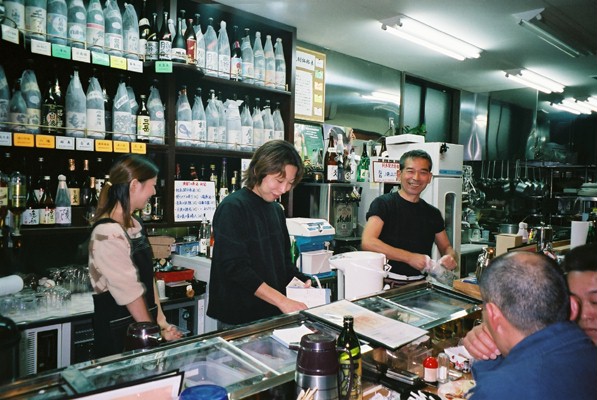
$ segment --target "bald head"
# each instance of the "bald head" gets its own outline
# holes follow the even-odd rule
[[[555,261],[542,254],[527,252],[510,252],[494,259],[481,277],[480,288],[483,300],[487,303],[494,303],[501,311],[506,319],[518,330],[525,335],[529,335],[553,323],[568,320],[570,311],[570,301],[567,286],[564,277]]]

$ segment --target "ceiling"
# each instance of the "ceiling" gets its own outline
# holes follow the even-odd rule
[[[526,68],[566,85],[564,97],[586,98],[597,93],[597,0],[339,0],[218,0],[224,4],[296,27],[298,40],[383,65],[446,86],[475,93],[494,92],[524,87],[506,78],[503,70]],[[483,49],[481,58],[458,61],[383,32],[379,21],[400,14],[404,14]],[[560,37],[567,37],[581,43],[592,53],[575,58],[567,55],[518,25],[518,14],[545,8],[546,21],[560,33]],[[556,110],[548,106],[550,113]]]

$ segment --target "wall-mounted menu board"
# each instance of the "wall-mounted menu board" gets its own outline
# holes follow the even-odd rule
[[[295,119],[319,122],[324,122],[325,100],[325,73],[326,55],[322,53],[316,52],[305,48],[297,47],[296,51],[295,108]]]
[[[204,217],[211,221],[216,208],[215,183],[210,181],[183,181],[175,180],[174,197],[174,222],[180,222],[201,221]]]

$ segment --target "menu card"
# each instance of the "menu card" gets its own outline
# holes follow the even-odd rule
[[[354,329],[357,334],[368,341],[393,350],[418,338],[428,333],[428,331],[378,314],[363,307],[346,300],[340,300],[333,303],[301,311],[301,312],[326,323],[342,328],[344,315],[352,315],[354,319]]]

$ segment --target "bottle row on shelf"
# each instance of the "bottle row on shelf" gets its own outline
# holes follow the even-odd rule
[[[43,97],[34,70],[26,69],[15,83],[11,94],[4,69],[0,65],[0,129],[18,133],[61,135],[78,138],[107,139],[129,142],[134,141],[157,144],[166,144],[166,126],[165,109],[155,79],[148,96],[141,94],[138,99],[132,86],[122,76],[115,95],[112,99],[94,74],[90,77],[86,94],[76,67],[64,97],[58,78],[49,81]],[[259,97],[254,99],[253,113],[250,112],[248,95],[243,103],[235,98],[223,101],[221,93],[216,96],[212,89],[205,108],[203,103],[201,87],[196,89],[192,108],[188,98],[187,89],[184,85],[180,90],[176,106],[176,119],[175,130],[176,144],[181,146],[202,147],[243,151],[251,151],[268,140],[284,138],[284,122],[278,104],[272,112],[270,99],[266,100],[262,110]]]
[[[83,0],[59,0],[5,1],[6,13],[2,23],[17,34],[15,43],[19,44],[19,33],[23,34],[33,51],[43,54],[71,58],[70,48],[82,49],[88,52],[86,56],[78,55],[79,60],[101,64],[108,64],[139,72],[140,65],[112,62],[110,58],[94,57],[100,54],[132,60],[157,61],[169,61],[194,65],[208,75],[225,79],[242,80],[248,83],[286,91],[286,64],[281,38],[276,38],[274,46],[271,35],[267,34],[263,45],[260,31],[256,31],[253,46],[250,37],[250,28],[244,28],[244,37],[239,41],[238,27],[234,26],[233,42],[229,40],[226,21],[222,20],[217,35],[213,25],[213,18],[209,18],[205,32],[201,27],[200,14],[196,13],[193,18],[186,18],[186,11],[180,8],[176,22],[168,18],[168,11],[164,11],[161,25],[158,29],[158,13],[152,13],[151,20],[148,16],[146,0],[143,1],[140,20],[134,5],[125,3],[123,12],[115,0],[107,0],[103,9],[99,0],[90,0],[86,8]]]

